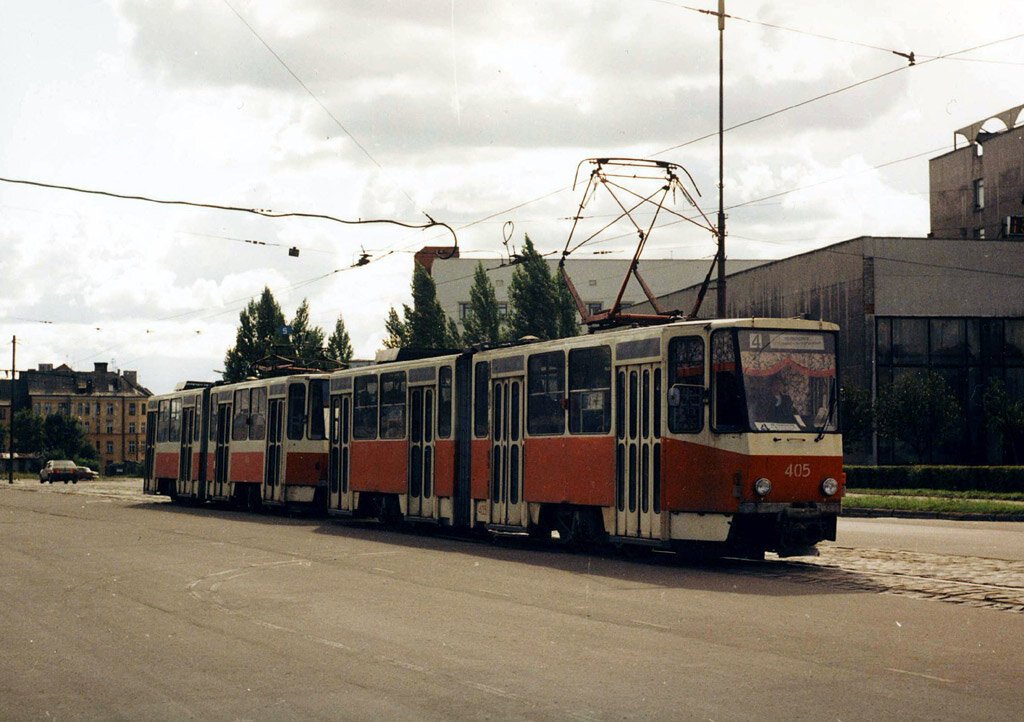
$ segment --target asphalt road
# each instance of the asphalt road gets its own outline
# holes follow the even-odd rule
[[[0,632],[0,716],[6,719],[580,719],[639,718],[710,719],[1018,718],[1020,711],[1019,671],[1024,665],[1024,613],[893,593],[842,567],[777,562],[693,567],[660,553],[641,560],[571,554],[514,540],[484,543],[410,534],[324,520],[246,515],[222,509],[178,507],[119,488],[80,484],[76,487],[0,486],[0,601],[4,616]]]

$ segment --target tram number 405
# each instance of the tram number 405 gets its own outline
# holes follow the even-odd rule
[[[811,465],[806,463],[800,464],[794,463],[787,466],[784,473],[786,477],[795,478],[805,478],[811,476]]]

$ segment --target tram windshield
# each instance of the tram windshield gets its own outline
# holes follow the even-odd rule
[[[790,331],[775,331],[744,329],[737,333],[740,366],[745,394],[749,428],[756,431],[803,431],[820,433],[835,432],[838,428],[838,392],[834,334],[818,332]]]

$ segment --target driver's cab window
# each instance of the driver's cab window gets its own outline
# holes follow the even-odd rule
[[[712,426],[716,431],[725,432],[743,431],[746,427],[746,418],[735,341],[734,331],[718,331],[712,335]]]
[[[668,424],[672,433],[696,433],[702,431],[704,424],[705,375],[705,347],[703,339],[699,336],[671,338],[669,347]]]

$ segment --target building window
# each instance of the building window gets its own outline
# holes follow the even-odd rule
[[[984,209],[985,204],[984,189],[984,183],[983,179],[977,179],[973,181],[973,189],[974,209],[977,211]]]
[[[49,415],[51,414],[51,410],[52,408],[50,403],[45,403],[44,406],[44,411],[45,415]]]
[[[109,454],[113,454],[114,450],[114,445],[113,441],[107,441],[106,444],[106,453]]]
[[[136,426],[135,422],[129,422],[128,427],[128,433],[131,434],[135,434],[136,432]]]
[[[129,415],[134,416],[136,415],[136,404],[134,403],[130,403],[129,406]]]
[[[112,403],[108,403],[107,406],[107,415],[109,416],[113,416],[115,412],[114,409],[114,404]]]
[[[64,415],[70,415],[70,402],[60,402],[58,405],[58,413]]]
[[[134,456],[137,454],[137,442],[134,440],[128,440],[128,453]]]
[[[464,322],[469,315],[471,303],[461,302],[458,305],[458,314],[459,320]]]
[[[587,303],[587,310],[588,314],[592,316],[599,313],[603,310],[603,304],[599,302],[597,303]]]
[[[7,410],[4,406],[4,408],[0,408],[0,421],[6,420],[7,416]]]
[[[108,422],[106,426],[106,434],[110,434],[114,433],[114,426],[112,422]]]
[[[985,231],[984,227],[980,227],[974,229],[972,233],[972,238],[976,240],[981,240],[985,239]]]
[[[38,402],[34,404],[34,413],[37,415],[41,414],[40,413],[40,405]]]
[[[498,318],[502,319],[506,318],[508,313],[508,307],[507,303],[503,302],[498,302]]]

